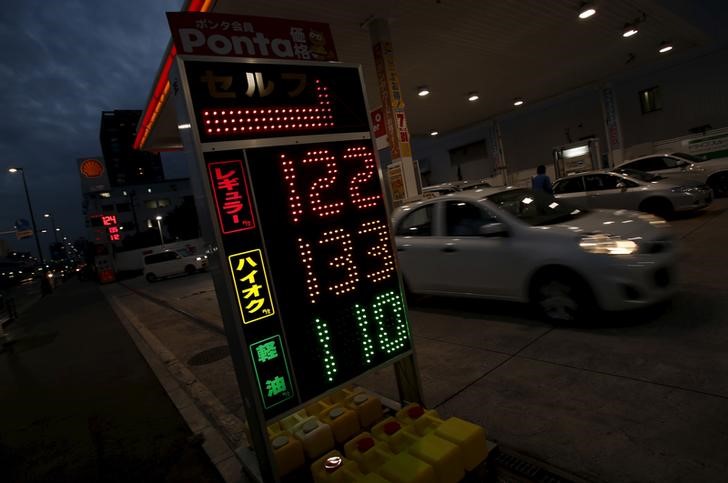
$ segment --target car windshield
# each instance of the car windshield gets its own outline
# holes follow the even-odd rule
[[[664,179],[664,177],[657,175],[634,169],[628,168],[621,168],[614,171],[620,173],[639,180],[646,182],[658,181],[659,180]]]
[[[584,215],[586,211],[575,208],[545,192],[537,192],[527,189],[517,189],[500,192],[485,198],[499,207],[516,216],[526,223],[535,226],[551,225],[571,220]]]
[[[690,154],[679,152],[677,152],[673,155],[682,158],[690,162],[695,163],[699,163],[705,161],[705,158],[698,157]]]

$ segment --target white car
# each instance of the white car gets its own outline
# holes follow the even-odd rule
[[[661,301],[671,296],[675,288],[674,276],[676,261],[675,242],[665,221],[650,214],[621,210],[579,210],[544,193],[535,193],[527,189],[489,188],[450,194],[400,207],[393,217],[399,261],[406,289],[413,294],[453,295],[517,301],[533,303],[547,319],[558,321],[582,320],[591,313],[591,309],[620,310],[640,307]]]
[[[454,181],[424,187],[422,189],[423,198],[430,198],[444,194],[457,192],[472,189],[491,187],[491,185],[484,179],[476,180]]]
[[[170,250],[159,253],[148,255],[144,257],[144,268],[143,272],[146,279],[150,283],[166,277],[183,274],[192,274],[205,269],[207,266],[207,255],[198,255],[192,254],[182,251],[174,251]]]
[[[619,173],[604,171],[592,171],[575,174],[557,180],[553,185],[553,191],[556,199],[567,200],[571,205],[581,209],[624,209],[644,211],[662,216],[669,216],[676,212],[692,211],[707,207],[712,201],[712,191],[708,186],[694,180],[667,177],[629,169],[622,169]]]
[[[710,186],[716,198],[728,196],[728,157],[704,159],[685,153],[674,152],[650,155],[627,161],[615,167],[614,172],[624,168],[643,171],[661,175],[678,175],[682,177],[688,177]]]

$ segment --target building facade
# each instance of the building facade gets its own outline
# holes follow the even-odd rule
[[[135,185],[144,183],[159,182],[164,180],[163,165],[159,154],[135,150],[132,147],[136,133],[137,124],[141,115],[141,110],[116,110],[102,112],[100,131],[100,142],[111,186]]]
[[[175,236],[174,230],[170,230],[169,220],[170,214],[186,205],[194,210],[193,195],[188,178],[166,180],[158,182],[111,187],[103,190],[93,191],[83,193],[83,212],[86,220],[87,238],[97,244],[109,243],[117,250],[130,246],[129,238],[150,231],[161,232],[159,241],[171,241]],[[158,242],[155,232],[153,242]],[[190,223],[197,223],[190,219]]]

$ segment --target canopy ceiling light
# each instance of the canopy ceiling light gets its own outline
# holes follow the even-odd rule
[[[479,95],[477,93],[473,92],[472,92],[468,94],[468,101],[473,102],[478,100],[479,99]]]
[[[515,98],[513,104],[514,106],[518,107],[524,104],[525,101],[524,100],[520,98]]]
[[[434,130],[430,132],[430,135],[432,136],[436,136],[440,133],[438,131]]]
[[[625,26],[623,30],[622,35],[624,38],[628,38],[633,36],[637,34],[639,30],[638,29],[636,24],[625,24]]]
[[[424,86],[420,86],[419,88],[418,86],[418,96],[423,97],[424,97],[430,94],[430,91],[428,87]]]
[[[579,12],[578,17],[583,20],[591,17],[596,14],[596,10],[593,5],[593,4],[584,2],[581,6]]]
[[[660,43],[658,52],[662,54],[671,51],[674,47],[671,42],[665,41],[664,41]]]

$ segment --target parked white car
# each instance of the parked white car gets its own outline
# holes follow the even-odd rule
[[[552,185],[556,199],[568,200],[571,205],[581,209],[626,209],[643,211],[665,217],[677,212],[692,211],[707,207],[712,201],[712,191],[708,186],[696,180],[667,177],[629,169],[621,169],[620,173],[604,171],[592,171],[580,173],[561,178]]]
[[[580,210],[544,193],[535,193],[527,189],[490,188],[467,191],[418,202],[398,208],[393,217],[400,265],[407,290],[415,294],[452,295],[527,302],[533,303],[546,318],[556,321],[584,320],[594,308],[618,310],[642,307],[668,298],[675,289],[674,277],[676,252],[673,238],[664,220],[649,214],[623,210]]]
[[[643,171],[661,175],[678,175],[696,180],[711,187],[716,198],[728,196],[728,157],[705,159],[685,153],[676,152],[667,154],[656,154],[633,159],[625,162],[615,167],[614,171],[618,171],[624,168]]]
[[[144,275],[147,281],[154,282],[159,279],[171,276],[183,274],[192,274],[198,271],[203,270],[207,267],[207,255],[202,255],[190,254],[183,251],[170,251],[172,250],[144,256]]]

